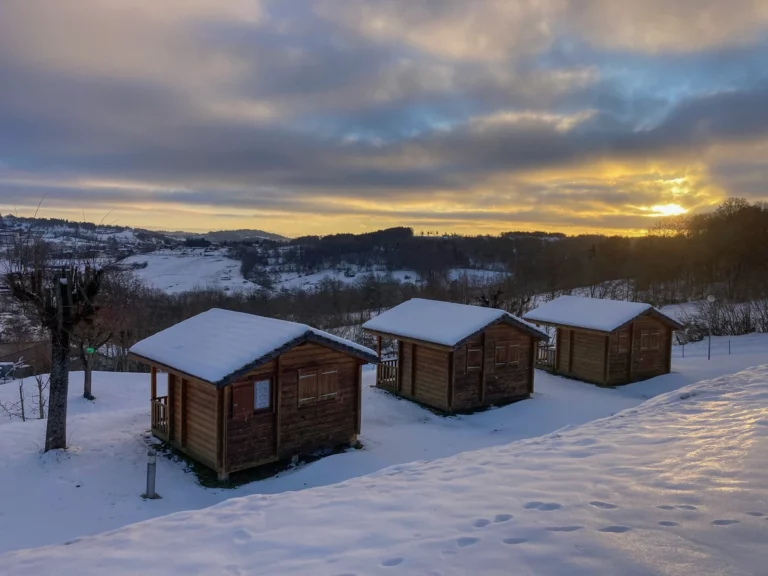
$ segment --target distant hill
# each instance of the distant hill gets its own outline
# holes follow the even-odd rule
[[[277,234],[255,229],[241,229],[237,230],[226,230],[212,231],[205,233],[190,233],[181,231],[167,232],[163,233],[169,236],[179,238],[192,238],[203,237],[208,240],[215,243],[243,241],[257,239],[264,239],[285,242],[289,240],[289,238]]]

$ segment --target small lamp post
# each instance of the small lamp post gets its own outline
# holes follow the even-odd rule
[[[708,360],[711,360],[711,346],[713,314],[713,307],[712,305],[716,302],[716,298],[713,294],[709,294],[706,299],[710,305],[709,322],[708,321],[709,326],[708,353]]]

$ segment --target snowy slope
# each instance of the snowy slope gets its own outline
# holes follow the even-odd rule
[[[133,271],[144,283],[169,293],[177,293],[200,288],[212,287],[226,291],[253,288],[254,284],[244,279],[240,271],[240,262],[227,257],[222,250],[186,249],[182,250],[162,250],[146,254],[134,255],[122,261],[124,266],[141,266]]]
[[[733,576],[764,573],[768,535],[768,366],[686,387],[609,418],[537,439],[465,453],[434,462],[405,464],[337,485],[274,496],[235,498],[209,509],[175,514],[62,546],[10,553],[0,558],[0,565],[7,574],[316,574],[510,574],[563,575],[729,574]]]

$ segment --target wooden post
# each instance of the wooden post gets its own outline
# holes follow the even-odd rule
[[[275,394],[275,417],[274,421],[275,431],[275,455],[279,457],[281,446],[281,404],[282,382],[282,371],[281,356],[278,356],[276,363],[276,375],[274,380]]]
[[[216,458],[217,474],[221,474],[225,473],[224,454],[224,429],[226,421],[224,417],[224,389],[220,388],[216,390],[217,403],[216,418],[217,453]]]
[[[666,369],[666,373],[671,373],[672,349],[672,338],[673,332],[672,328],[667,328],[666,332],[668,337],[664,347],[664,351],[666,355],[666,361],[665,365]],[[730,353],[730,339],[729,341],[729,355]]]
[[[377,353],[379,360],[381,360],[382,352],[382,339],[381,335],[377,335]]]
[[[555,327],[555,354],[553,370],[552,374],[556,375],[558,372],[558,368],[561,349],[561,331],[559,327]]]
[[[448,377],[449,375],[448,390],[447,400],[448,406],[448,410],[452,411],[453,404],[454,388],[454,353],[452,350],[448,355]]]
[[[574,330],[569,330],[569,348],[568,371],[569,373],[573,373],[573,362],[575,343],[575,334]]]
[[[486,392],[485,368],[486,346],[486,334],[484,331],[481,336],[481,354],[482,356],[479,377],[480,375],[480,401],[483,406],[485,404]]]
[[[379,386],[381,381],[381,376],[383,368],[384,369],[381,363],[382,349],[382,339],[381,335],[377,335],[377,345],[376,349],[377,355],[379,361],[376,366],[376,385]]]
[[[416,394],[416,378],[417,374],[416,365],[416,347],[415,343],[411,343],[411,388],[410,392],[411,396],[415,398]]]
[[[168,373],[167,384],[168,388],[167,393],[167,407],[168,429],[168,442],[173,444],[175,421],[175,408],[174,404],[175,400],[175,381],[176,377],[173,373]]]
[[[529,396],[533,394],[534,388],[534,376],[535,372],[534,369],[539,342],[536,338],[531,337],[530,353],[529,364],[529,375],[528,390]]]
[[[605,341],[604,346],[605,346],[604,353],[604,382],[607,386],[609,384],[610,374],[610,367],[609,369],[610,361],[610,334],[605,337]]]
[[[402,340],[398,340],[397,349],[397,357],[396,380],[396,389],[399,394],[402,390],[402,383],[403,379],[402,375],[403,367],[403,344]]]
[[[634,323],[629,324],[629,343],[627,371],[627,381],[631,381],[632,379],[633,362],[634,356]]]
[[[361,432],[362,410],[362,371],[363,363],[359,362],[357,365],[356,376],[357,402],[356,434],[359,435]]]
[[[152,365],[150,375],[151,373],[151,399],[154,401],[157,397],[157,368]]]
[[[181,385],[181,395],[180,399],[181,411],[181,433],[180,444],[182,448],[186,447],[187,431],[187,386],[188,382],[187,379],[182,378]]]

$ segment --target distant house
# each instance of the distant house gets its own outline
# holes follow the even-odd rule
[[[397,340],[397,358],[381,361],[377,369],[377,385],[399,395],[448,413],[471,410],[486,406],[503,404],[529,397],[533,391],[533,365],[538,341],[547,338],[545,334],[526,322],[502,310],[421,299],[412,299],[370,320],[363,325],[364,330],[377,336],[379,357],[383,338]]]
[[[682,329],[682,325],[649,304],[570,296],[562,296],[537,308],[525,315],[525,319],[535,324],[556,327],[554,358],[550,368],[555,373],[602,385],[619,385],[650,378],[671,372],[671,351],[673,331]]]
[[[226,479],[230,473],[355,441],[360,430],[361,414],[361,365],[378,359],[372,350],[306,325],[236,312],[212,309],[180,323],[134,345],[130,351],[134,359],[151,366],[151,425],[153,434],[217,472],[220,479]],[[158,396],[157,371],[168,372],[167,394]]]

